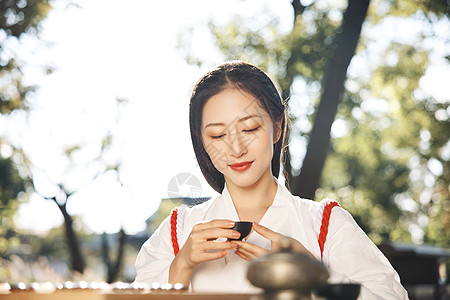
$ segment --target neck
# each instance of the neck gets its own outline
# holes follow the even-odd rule
[[[241,220],[246,220],[259,222],[265,212],[273,203],[277,190],[277,182],[269,169],[257,182],[250,186],[241,187],[227,181],[227,188],[239,216]]]

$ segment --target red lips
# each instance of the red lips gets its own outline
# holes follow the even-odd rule
[[[231,164],[229,165],[231,169],[235,170],[233,171],[237,171],[241,172],[247,170],[252,165],[253,161],[246,161],[248,162],[243,162]]]

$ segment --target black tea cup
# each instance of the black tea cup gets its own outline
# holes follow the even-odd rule
[[[241,240],[248,236],[250,234],[252,227],[252,222],[246,221],[238,221],[234,223],[236,224],[235,225],[232,229],[237,231],[241,234],[239,238],[235,239],[228,239],[231,240]]]

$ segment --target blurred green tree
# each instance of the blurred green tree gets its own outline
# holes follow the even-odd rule
[[[51,8],[51,3],[47,0],[20,0],[16,1],[0,1],[0,114],[8,115],[17,110],[29,110],[27,95],[38,87],[26,86],[22,83],[22,62],[15,45],[24,36],[37,36],[40,28],[39,24],[47,15]],[[25,191],[25,184],[28,183],[29,191],[39,194],[34,183],[33,176],[34,168],[32,162],[28,161],[23,152],[11,146],[5,141],[0,140],[0,148],[4,153],[8,153],[8,157],[2,157],[0,152],[0,195],[1,199],[0,214],[1,218],[0,239],[0,258],[5,258],[10,251],[12,246],[18,247],[19,239],[14,229],[13,217],[20,203],[16,198],[20,193]],[[76,192],[66,188],[64,183],[54,183],[59,191],[57,195],[40,195],[44,198],[55,202],[63,216],[66,241],[70,256],[71,268],[79,273],[83,273],[86,266],[85,258],[82,252],[79,236],[73,225],[74,219],[67,210],[67,204],[72,195]],[[100,162],[104,153],[111,144],[112,134],[108,133],[101,142],[101,148],[99,156],[93,160]],[[102,161],[99,172],[93,179],[109,171],[118,171],[119,163],[109,164]],[[81,150],[80,145],[75,145],[65,150],[68,160],[73,153]],[[117,277],[118,267],[114,271],[109,269],[111,265],[107,265],[108,273],[112,273],[113,278]],[[120,265],[123,259],[123,255],[119,255],[116,262],[111,266]],[[119,248],[123,250],[125,239],[120,239]],[[118,107],[127,101],[121,99],[117,99]],[[18,169],[22,170],[22,177],[18,175]],[[50,67],[46,72],[51,72]],[[9,148],[14,153],[9,153]]]
[[[45,280],[53,282],[62,282],[75,279],[74,275],[70,267],[71,263],[71,255],[67,248],[67,237],[65,223],[59,226],[51,229],[44,233],[38,234],[27,232],[19,232],[17,237],[20,241],[20,248],[16,251],[11,251],[7,264],[9,274],[3,278],[8,282],[32,282]],[[84,252],[89,258],[87,262],[89,266],[90,270],[83,275],[84,281],[93,276],[92,280],[101,280],[101,275],[93,271],[101,266],[100,256],[99,237],[88,230],[83,223],[81,218],[77,216],[73,216],[73,222],[77,230],[77,235]]]
[[[63,184],[57,184],[58,188],[58,194],[53,196],[48,197],[41,195],[44,199],[53,201],[56,204],[63,216],[66,240],[67,244],[67,248],[70,254],[71,266],[73,270],[82,274],[86,266],[85,258],[81,250],[81,244],[79,240],[79,237],[73,225],[73,217],[67,210],[67,204],[70,198],[74,192],[70,192],[65,188]],[[36,192],[38,190],[35,188]]]
[[[12,41],[19,40],[25,35],[36,35],[39,29],[39,22],[45,18],[51,7],[47,0],[31,0],[27,1],[0,1],[0,115],[9,115],[15,110],[24,110],[28,109],[27,96],[35,87],[22,85],[21,60],[12,47]],[[19,198],[23,201],[27,198],[24,195],[29,180],[24,172],[19,172],[20,167],[18,165],[24,158],[20,150],[13,147],[5,139],[0,137],[0,265],[8,252],[13,248],[17,248],[19,243],[14,226],[13,217],[20,203]],[[0,276],[5,271],[0,267]]]
[[[102,258],[103,262],[106,267],[106,271],[107,273],[106,278],[106,282],[111,283],[115,282],[119,277],[120,274],[123,267],[125,247],[127,238],[127,235],[122,227],[119,232],[117,252],[114,261],[111,261],[112,252],[108,242],[107,235],[106,233],[103,233],[101,237],[102,241]]]
[[[35,193],[44,199],[52,201],[56,204],[63,216],[67,247],[69,251],[72,270],[81,274],[85,272],[87,256],[82,250],[82,243],[79,238],[79,234],[74,227],[74,217],[67,211],[67,205],[74,195],[83,189],[86,186],[79,186],[71,189],[67,188],[68,182],[53,182],[47,177],[47,184],[56,186],[54,195],[47,195],[39,191],[38,183],[36,183],[37,177],[32,175],[33,186]],[[113,147],[114,134],[109,130],[98,144],[98,151],[93,157],[90,153],[85,171],[89,180],[83,184],[92,183],[100,177],[112,173],[114,174],[118,183],[123,186],[120,174],[120,168],[121,164],[116,155],[110,155]],[[115,260],[112,262],[110,258],[112,250],[106,240],[103,241],[102,250],[103,261],[105,264],[107,281],[111,282],[118,278],[123,263],[125,247],[127,236],[122,228],[119,233],[119,237],[117,245],[118,253]],[[65,172],[68,174],[72,171],[76,172],[80,170],[79,162],[75,162],[74,156],[84,151],[83,147],[78,144],[73,144],[65,149],[64,153],[70,163]],[[117,114],[114,121],[119,122],[121,110],[128,100],[121,98],[116,98]],[[35,171],[31,161],[28,165],[31,174]],[[95,164],[95,168],[89,169]]]
[[[284,168],[287,184],[294,194],[310,198],[334,197],[348,209],[375,242],[380,242],[387,237],[396,240],[420,242],[424,241],[449,247],[449,228],[450,210],[449,190],[450,174],[448,163],[450,156],[449,99],[436,99],[422,90],[419,84],[430,64],[430,58],[448,66],[448,53],[436,51],[449,39],[448,33],[440,34],[438,28],[448,26],[450,11],[448,0],[394,1],[388,0],[356,1],[307,1],[292,0],[293,22],[290,32],[280,31],[278,19],[267,11],[250,22],[238,16],[225,25],[210,21],[209,27],[216,45],[226,60],[239,59],[253,63],[265,69],[278,84],[284,98],[288,101],[291,120],[290,142],[286,152]],[[401,42],[379,35],[383,27],[391,26],[394,33],[402,23],[418,24]],[[199,65],[203,62],[193,55],[188,43],[189,32],[184,32],[180,44],[188,62]]]

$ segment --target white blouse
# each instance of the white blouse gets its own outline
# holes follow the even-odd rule
[[[361,284],[361,291],[359,299],[408,299],[407,293],[400,283],[399,277],[386,258],[359,227],[348,212],[340,207],[333,207],[331,215],[325,244],[323,261],[329,269],[330,275],[329,283],[338,283],[357,282]],[[291,194],[284,186],[278,184],[277,192],[273,203],[261,220],[260,224],[272,230],[296,239],[320,261],[320,250],[318,242],[318,238],[324,202],[317,202],[300,198]],[[246,277],[248,262],[235,255],[233,251],[229,251],[228,255],[221,259],[202,263],[195,269],[191,279],[190,289],[194,292],[235,293],[256,293],[261,291],[250,284]],[[170,230],[170,217],[167,217],[153,234],[143,245],[137,257],[136,264],[137,275],[136,282],[149,283],[157,282],[162,284],[168,282],[170,264],[174,258]],[[179,213],[178,242],[181,249],[188,237],[194,225],[202,221],[217,219],[239,220],[236,210],[226,187],[222,194],[216,198],[191,208],[184,207]],[[269,250],[271,246],[270,241],[253,231],[246,241]]]

